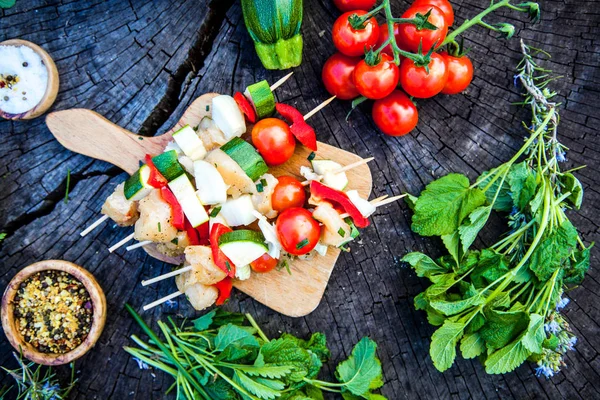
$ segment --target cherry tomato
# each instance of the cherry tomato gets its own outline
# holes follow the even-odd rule
[[[369,10],[373,7],[377,0],[333,0],[334,4],[339,10],[343,12],[357,10]]]
[[[274,118],[266,118],[261,120],[253,127],[251,135],[253,143],[268,165],[272,166],[284,163],[291,158],[295,149],[295,140],[288,125],[284,121]]]
[[[413,130],[417,124],[418,120],[418,111],[414,104],[406,94],[399,90],[395,90],[391,94],[384,98],[375,101],[373,106],[372,113],[374,121],[381,131],[390,136],[401,136],[406,134]]]
[[[405,58],[400,65],[400,83],[405,92],[414,97],[421,98],[428,98],[440,93],[446,83],[448,75],[448,69],[446,63],[445,58],[436,53],[433,53],[428,66],[429,72],[424,67],[416,66],[413,60]]]
[[[278,184],[276,185],[271,197],[272,208],[276,211],[281,212],[289,208],[296,207],[303,207],[306,200],[306,194],[302,183],[296,179],[290,176],[282,176],[278,178]]]
[[[352,79],[352,74],[360,59],[359,57],[353,57],[347,56],[341,53],[335,53],[328,59],[323,67],[322,74],[322,79],[327,91],[331,94],[342,100],[349,100],[360,96]]]
[[[276,267],[278,263],[278,259],[272,258],[267,252],[260,257],[254,261],[249,264],[254,272],[263,273],[268,272],[272,270]]]
[[[381,53],[379,62],[375,65],[371,66],[364,60],[360,61],[357,65],[353,73],[353,79],[357,89],[360,94],[370,99],[380,99],[390,94],[397,86],[399,79],[399,67],[393,62],[393,58],[387,54]]]
[[[276,224],[276,229],[278,238],[284,250],[289,253],[295,255],[302,255],[307,253],[314,249],[320,239],[321,228],[318,222],[314,219],[309,211],[303,208],[289,208],[281,213],[277,219]]]
[[[471,82],[473,78],[473,65],[469,58],[465,56],[457,57],[449,55],[445,52],[441,52],[440,55],[445,58],[448,69],[448,76],[447,81],[441,93],[450,95],[459,93],[465,90]]]
[[[448,0],[416,0],[412,3],[411,7],[421,6],[426,5],[432,5],[437,7],[444,13],[445,17],[446,25],[449,27],[453,25],[454,21],[454,12],[452,6]]]
[[[424,29],[418,29],[414,24],[401,24],[399,34],[399,38],[403,45],[411,51],[415,52],[419,49],[419,44],[422,43],[421,49],[424,53],[428,51],[435,45],[440,46],[446,37],[448,29],[445,19],[444,13],[437,7],[430,5],[422,5],[424,6],[411,7],[403,14],[401,18],[414,18],[417,13],[424,15],[431,10],[428,21],[437,27],[437,30]]]
[[[380,24],[379,35],[379,39],[377,43],[376,48],[382,47],[380,46],[389,39],[389,30],[387,24]],[[393,57],[393,53],[391,44],[389,44],[382,49],[382,53],[385,53]],[[400,25],[398,24],[394,24],[394,35],[398,43]]]
[[[332,31],[333,42],[336,48],[342,53],[349,56],[362,56],[365,52],[365,50],[375,46],[379,36],[379,26],[373,16],[364,22],[365,27],[360,29],[354,29],[350,23],[349,18],[354,15],[361,16],[368,12],[361,10],[354,10],[356,11],[347,12],[338,17],[333,26]]]

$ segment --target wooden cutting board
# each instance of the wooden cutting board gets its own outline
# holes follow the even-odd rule
[[[75,109],[53,112],[47,116],[46,122],[51,132],[62,145],[72,151],[114,164],[132,175],[139,167],[139,162],[147,154],[155,155],[161,153],[166,145],[172,138],[172,134],[185,125],[198,126],[202,118],[211,115],[210,109],[211,101],[216,93],[202,95],[192,103],[175,126],[165,134],[154,137],[145,137],[134,134],[114,124],[95,112],[87,109]],[[296,317],[305,316],[314,310],[319,304],[341,250],[329,247],[326,257],[317,256],[311,260],[295,260],[291,265],[291,276],[285,269],[262,274],[254,273],[247,281],[235,281],[234,286],[263,304],[287,316]],[[284,165],[270,168],[270,173],[276,176],[291,175],[303,179],[299,174],[300,166],[311,166],[307,158],[311,150],[297,144],[294,156]],[[349,180],[349,189],[356,189],[362,197],[369,198],[372,186],[372,179],[369,167],[365,164],[346,172]],[[316,154],[317,158],[332,159],[344,166],[362,159],[359,156],[320,142]],[[150,245],[143,248],[151,255],[163,261],[178,264],[180,260],[167,257],[159,253]]]

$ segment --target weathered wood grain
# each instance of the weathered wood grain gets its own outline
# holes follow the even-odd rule
[[[210,90],[228,94],[264,77],[272,81],[284,74],[261,68],[241,20],[239,4],[224,0],[167,2],[19,0],[14,8],[0,11],[0,41],[17,36],[40,44],[54,57],[61,74],[61,88],[55,109],[81,107],[94,109],[129,130],[147,135],[168,131],[195,97]],[[432,328],[411,303],[426,283],[397,262],[408,249],[439,253],[441,244],[410,233],[410,211],[400,203],[377,213],[357,244],[339,259],[322,303],[308,318],[286,319],[238,292],[227,308],[252,312],[272,337],[285,330],[301,336],[320,330],[327,334],[335,362],[345,358],[357,339],[367,334],[377,341],[386,379],[383,393],[391,399],[436,398],[600,398],[600,290],[597,252],[592,251],[592,267],[582,286],[568,294],[572,301],[565,313],[580,339],[563,372],[550,381],[536,378],[529,364],[506,376],[487,376],[477,361],[460,360],[443,375],[436,371],[427,355]],[[88,267],[105,289],[109,310],[106,329],[96,349],[77,363],[80,381],[72,397],[84,399],[163,398],[162,393],[172,382],[162,374],[142,371],[121,349],[130,333],[140,333],[122,307],[127,300],[136,307],[175,290],[171,282],[141,290],[138,281],[167,271],[168,267],[139,252],[107,255],[105,248],[127,234],[109,224],[80,241],[78,232],[92,221],[103,200],[125,176],[119,170],[64,150],[52,137],[41,118],[27,122],[0,121],[0,175],[2,179],[0,225],[9,235],[0,248],[0,286],[4,286],[20,267],[41,259],[62,258]],[[473,176],[507,159],[521,144],[520,122],[527,112],[509,104],[519,97],[511,82],[519,55],[517,40],[501,41],[479,28],[465,35],[477,74],[467,94],[419,101],[420,124],[412,134],[402,138],[385,137],[375,130],[366,104],[345,123],[348,102],[335,102],[312,120],[320,140],[366,157],[373,156],[373,196],[419,191],[431,180],[453,170]],[[600,96],[600,16],[596,2],[550,0],[542,2],[542,23],[532,27],[510,12],[503,15],[518,27],[516,35],[554,55],[546,65],[564,78],[554,85],[563,104],[560,137],[570,150],[566,167],[587,164],[578,174],[586,190],[583,210],[569,214],[587,242],[598,241],[600,141],[597,132],[600,116],[597,107]],[[333,51],[329,33],[337,12],[329,0],[306,0],[306,15],[303,28],[306,50],[303,64],[276,94],[306,112],[328,96],[320,83],[320,71],[325,60]],[[453,0],[458,22],[480,11],[487,2]],[[145,314],[155,322],[162,314],[193,316],[190,307],[183,302]],[[0,364],[13,366],[7,341],[0,337]],[[63,202],[67,168],[72,172],[70,202]],[[485,231],[480,240],[486,244],[502,227],[497,225]],[[408,1],[398,1],[398,10],[407,7]],[[331,378],[331,368],[323,372]]]

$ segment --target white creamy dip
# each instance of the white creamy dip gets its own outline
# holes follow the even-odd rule
[[[30,110],[40,103],[46,91],[48,83],[48,71],[40,56],[30,48],[25,46],[0,45],[0,110],[12,114],[20,114]]]

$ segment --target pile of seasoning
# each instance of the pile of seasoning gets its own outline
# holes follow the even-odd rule
[[[93,310],[90,296],[84,285],[69,273],[56,270],[47,270],[34,274],[21,283],[14,301],[14,313],[17,329],[26,342],[30,344],[43,353],[63,354],[71,351],[80,345],[85,339],[91,330]]]

